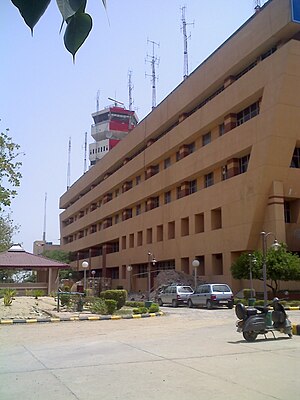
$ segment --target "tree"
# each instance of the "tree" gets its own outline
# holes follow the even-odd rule
[[[70,263],[70,253],[59,250],[45,250],[42,254],[43,256],[63,263],[68,264]],[[61,270],[59,271],[59,275],[60,279],[66,279],[73,278],[74,274],[76,275],[75,270],[74,272],[71,268],[69,269]]]
[[[287,247],[285,244],[281,244],[280,248],[276,250],[272,248],[268,250],[266,255],[267,275],[267,279],[270,283],[267,282],[267,286],[272,290],[274,297],[278,290],[280,280],[281,281],[300,281],[300,259],[298,255],[287,251]],[[244,252],[231,267],[231,272],[234,279],[249,279],[250,265],[250,255]],[[252,256],[255,262],[252,261],[252,275],[253,279],[263,280],[262,267],[263,269],[263,256],[261,251],[255,251]]]
[[[75,54],[82,45],[88,36],[92,28],[92,19],[90,15],[85,12],[87,0],[56,0],[58,7],[63,19],[61,29],[66,22],[66,27],[64,37],[64,43],[66,48],[73,56],[73,61],[75,58]],[[33,34],[33,29],[48,7],[51,1],[52,0],[11,0],[13,4],[17,7],[21,15]],[[106,9],[106,0],[101,0],[105,9]]]
[[[41,254],[45,257],[58,261],[62,263],[69,264],[70,262],[70,254],[71,253],[60,250],[46,250]]]
[[[12,138],[8,136],[9,129],[6,129],[6,133],[2,132],[0,134],[0,212],[3,208],[3,206],[10,206],[12,198],[14,198],[17,193],[14,187],[18,187],[20,184],[20,180],[22,176],[19,170],[22,164],[20,161],[16,161],[16,158],[21,154],[16,151],[21,147],[13,142],[12,143]]]
[[[6,215],[2,213],[1,215],[0,213],[0,252],[6,251],[7,250],[11,247],[13,234],[18,230],[18,226],[13,225],[13,223],[8,215]],[[16,271],[10,270],[5,270],[1,269],[0,272],[0,281],[3,281],[5,279],[6,282],[10,282],[13,281],[13,275],[14,275]]]

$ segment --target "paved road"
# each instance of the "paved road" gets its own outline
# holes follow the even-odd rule
[[[235,331],[235,319],[234,310],[203,310],[183,308],[174,309],[163,307],[168,316],[129,320],[49,323],[45,324],[0,325],[0,400],[7,400],[109,400],[113,399],[134,400],[160,400],[187,399],[191,400],[205,398],[212,400],[237,399],[297,399],[300,392],[299,370],[300,366],[300,336],[296,336],[291,340],[282,335],[276,340],[259,340],[250,344],[244,341],[241,335]],[[289,312],[292,323],[300,323],[300,311]]]

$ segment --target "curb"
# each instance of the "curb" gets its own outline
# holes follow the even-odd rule
[[[29,319],[1,319],[0,324],[6,325],[19,324],[43,323],[51,323],[77,321],[98,321],[113,320],[130,319],[134,319],[152,317],[159,317],[165,315],[163,312],[156,312],[158,313],[138,314],[131,315],[125,316],[112,315],[104,316],[85,316],[57,317]]]
[[[293,335],[300,335],[300,324],[292,324],[292,331]]]

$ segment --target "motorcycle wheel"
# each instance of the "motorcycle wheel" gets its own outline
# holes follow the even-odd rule
[[[257,333],[253,331],[247,331],[243,332],[243,334],[244,339],[248,342],[253,342],[255,341],[257,337]]]

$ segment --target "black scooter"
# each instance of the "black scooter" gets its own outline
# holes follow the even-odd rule
[[[283,306],[280,302],[278,298],[274,298],[271,304],[273,307],[273,311],[269,310],[269,305],[266,307],[261,306],[251,307],[245,307],[242,303],[238,303],[235,308],[236,315],[239,319],[236,324],[238,332],[242,332],[245,340],[249,342],[254,342],[259,334],[262,334],[266,337],[267,332],[272,332],[274,338],[276,338],[273,331],[277,331],[286,334],[292,339],[292,326]]]

